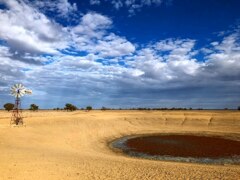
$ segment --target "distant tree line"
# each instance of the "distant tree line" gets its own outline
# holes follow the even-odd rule
[[[191,108],[178,108],[174,107],[170,108],[162,107],[164,108],[148,108],[144,107],[130,108],[110,108],[103,106],[99,109],[103,111],[110,110],[205,110],[202,108],[194,108],[194,109],[190,107]],[[67,111],[84,110],[89,111],[93,109],[92,106],[88,106],[84,108],[79,108],[76,106],[70,103],[66,103],[64,108],[58,108],[60,107],[54,108],[52,109],[55,110],[63,110]],[[10,111],[14,109],[14,104],[12,103],[7,103],[3,105],[3,106],[5,110]],[[29,110],[35,111],[39,110],[39,106],[38,106],[35,104],[31,104],[29,108]],[[240,111],[240,106],[238,106],[237,109],[238,110]],[[228,110],[228,108],[224,108],[224,110]]]
[[[170,108],[145,108],[141,107],[135,108],[109,108],[103,107],[100,109],[104,111],[105,110],[194,110],[191,108],[174,108],[176,107]],[[195,109],[198,110],[204,110],[201,108],[197,108],[199,109]]]
[[[59,110],[74,111],[80,109],[76,107],[78,106],[76,106],[70,103],[65,104],[65,107],[63,108],[53,108],[53,110]],[[88,106],[85,108],[80,108],[81,110],[85,110],[89,111],[93,109],[92,106]]]

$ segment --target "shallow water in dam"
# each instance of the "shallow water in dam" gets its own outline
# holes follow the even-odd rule
[[[124,153],[131,156],[150,159],[161,160],[174,161],[189,162],[223,164],[227,163],[234,164],[240,164],[240,141],[230,139],[226,139],[222,137],[212,136],[204,136],[194,135],[180,134],[182,135],[174,134],[166,134],[164,135],[159,135],[127,136],[116,140],[111,143],[112,147],[120,149]]]

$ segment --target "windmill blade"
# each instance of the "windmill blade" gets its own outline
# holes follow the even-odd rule
[[[16,94],[18,92],[14,91],[9,92],[12,94]]]
[[[13,96],[15,96],[17,94],[14,92],[9,93]]]
[[[25,89],[21,89],[20,92],[20,93],[25,94]]]
[[[13,96],[17,95],[17,92],[16,91],[12,91],[9,93]]]
[[[22,84],[20,84],[19,88],[21,89],[25,89],[24,85]]]
[[[16,85],[12,86],[16,89],[18,88],[18,84],[14,84]]]
[[[13,87],[12,86],[11,91],[16,91],[17,88]]]
[[[16,91],[12,90],[14,91],[10,91],[10,93],[16,93]]]
[[[15,96],[17,94],[15,93],[11,93],[12,96]]]
[[[20,91],[19,95],[22,96],[25,94],[23,91]]]
[[[19,88],[25,87],[21,84],[19,84]]]
[[[19,90],[24,93],[25,93],[25,90],[27,89],[23,88]]]

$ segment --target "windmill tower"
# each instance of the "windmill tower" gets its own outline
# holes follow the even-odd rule
[[[16,98],[15,101],[14,109],[13,110],[11,119],[10,124],[11,125],[15,124],[16,125],[21,125],[19,124],[23,125],[23,120],[21,106],[21,100],[20,98],[26,94],[32,94],[32,91],[28,89],[27,89],[21,84],[14,84],[16,85],[12,86],[10,92],[11,90],[11,95],[15,97]]]

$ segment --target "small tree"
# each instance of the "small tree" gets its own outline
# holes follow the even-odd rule
[[[238,110],[240,111],[240,106],[238,106]]]
[[[4,109],[8,111],[13,110],[14,106],[14,104],[10,103],[6,103],[6,105],[5,103],[3,107],[6,108]]]
[[[77,107],[69,103],[67,103],[64,108],[65,110],[69,111],[73,111],[77,110]]]
[[[102,111],[109,110],[109,108],[103,106],[101,109]]]
[[[88,111],[92,110],[92,106],[87,106],[86,109]]]
[[[39,106],[35,105],[36,104],[31,104],[29,110],[36,111],[39,109]]]

